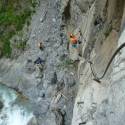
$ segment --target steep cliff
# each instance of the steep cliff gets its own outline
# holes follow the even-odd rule
[[[124,57],[125,53],[124,48],[117,54],[106,73],[106,75],[100,80],[94,77],[92,71],[94,70],[96,77],[101,77],[105,70],[114,52],[125,40],[125,32],[124,28],[125,22],[125,4],[124,0],[40,0],[39,6],[36,9],[36,13],[32,16],[31,23],[28,28],[26,35],[27,40],[26,44],[26,48],[23,53],[15,54],[17,50],[15,51],[13,44],[15,37],[12,40],[13,55],[18,55],[18,59],[0,59],[0,81],[7,86],[15,89],[27,97],[32,104],[34,117],[29,121],[28,125],[83,125],[124,125],[125,106],[124,97],[125,99],[124,80],[125,74],[124,67],[125,69]],[[80,32],[79,40],[82,42],[79,46],[77,51],[69,44],[68,33],[72,33],[76,34]],[[42,69],[33,63],[39,56],[44,62]],[[37,46],[39,42],[43,42],[44,48],[42,51]],[[90,66],[90,60],[92,63],[92,69]]]
[[[21,54],[15,53],[19,51],[17,49],[13,51],[12,55],[18,55],[18,57],[13,59],[8,59],[2,58],[0,61],[0,81],[4,84],[11,88],[12,88],[26,96],[32,104],[32,108],[34,116],[36,120],[35,124],[42,125],[49,125],[47,124],[56,125],[62,125],[66,124],[67,125],[71,124],[74,100],[76,95],[77,89],[77,76],[76,78],[77,63],[75,63],[69,59],[67,47],[68,40],[63,28],[62,27],[63,22],[62,19],[62,11],[63,9],[60,0],[41,0],[35,14],[33,16],[31,20],[31,24],[28,29],[25,35],[26,35],[27,40],[24,51]],[[14,41],[15,42],[19,42],[24,37],[18,39],[15,35],[12,39],[12,46],[14,50]],[[39,56],[43,61],[42,67],[34,63]],[[38,48],[38,42],[42,42],[44,46],[43,51]],[[34,124],[32,119],[28,124]]]
[[[70,13],[71,17],[68,21],[67,30],[71,30],[71,26],[74,32],[77,28],[81,31],[82,37],[81,53],[82,57],[81,61],[78,65],[78,69],[79,87],[75,103],[72,122],[72,125],[84,124],[87,125],[124,125],[124,109],[125,111],[124,104],[124,67],[124,49],[118,53],[118,55],[110,66],[104,77],[98,83],[98,80],[93,80],[94,78],[90,65],[88,61],[92,62],[93,69],[97,77],[101,77],[105,70],[112,56],[115,51],[124,41],[124,4],[125,4],[123,0],[117,1],[119,0],[101,0],[103,1],[95,0],[96,1],[90,0],[77,0],[75,1],[70,1]]]

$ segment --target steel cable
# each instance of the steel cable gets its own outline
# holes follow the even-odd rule
[[[104,77],[108,70],[110,65],[115,57],[121,49],[125,47],[125,43],[124,43],[120,45],[116,50],[109,61],[109,62],[106,67],[106,69],[105,69],[103,74],[101,75],[103,76],[98,77],[94,70],[92,65],[94,64],[90,61],[87,62],[90,63],[91,70],[95,80],[99,81],[100,80]]]

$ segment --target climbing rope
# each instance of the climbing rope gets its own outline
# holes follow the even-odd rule
[[[107,72],[110,65],[115,57],[121,49],[125,47],[125,43],[124,43],[120,45],[116,50],[109,61],[109,62],[106,67],[106,69],[105,69],[103,74],[101,75],[103,76],[98,77],[94,70],[92,65],[94,64],[90,61],[87,62],[90,63],[91,70],[94,77],[94,80],[98,82],[100,82],[100,80],[104,77]]]

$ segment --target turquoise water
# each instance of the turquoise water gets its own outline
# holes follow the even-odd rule
[[[33,117],[31,109],[31,106],[28,100],[24,97],[20,95],[14,91],[2,85],[0,85],[0,102],[1,100],[4,104],[4,106],[0,112],[0,125],[27,125],[27,124],[32,117]]]

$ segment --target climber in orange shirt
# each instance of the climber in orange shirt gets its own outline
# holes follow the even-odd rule
[[[71,33],[69,34],[70,40],[70,41],[72,45],[73,48],[77,48],[77,43],[81,44],[79,43],[82,43],[77,39],[79,38]]]

